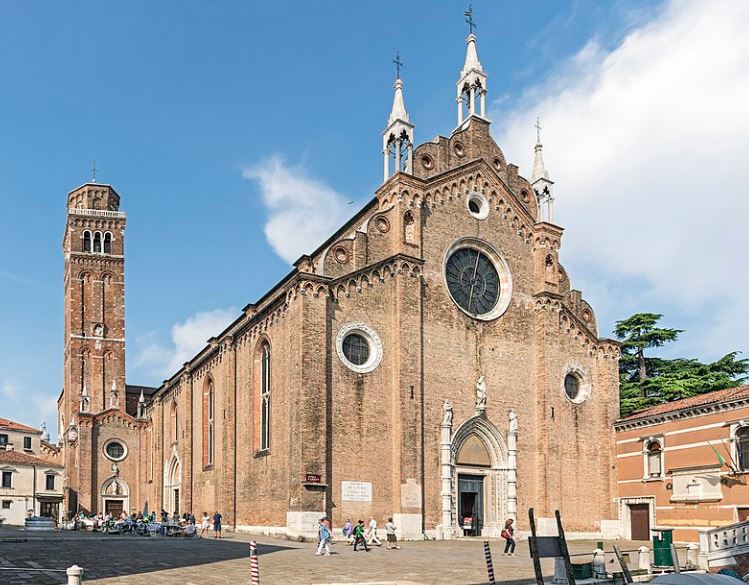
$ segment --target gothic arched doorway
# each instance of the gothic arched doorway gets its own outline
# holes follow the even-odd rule
[[[180,514],[181,478],[181,465],[176,454],[174,454],[165,471],[164,496],[164,509],[170,514]]]
[[[504,439],[498,429],[482,415],[477,415],[465,421],[454,433],[451,444],[452,468],[452,490],[454,495],[452,508],[453,527],[458,536],[499,536],[508,510],[507,501],[507,450]]]
[[[118,477],[111,477],[102,484],[101,493],[104,514],[110,514],[114,517],[119,517],[123,512],[128,512],[129,508],[129,489],[127,483]]]

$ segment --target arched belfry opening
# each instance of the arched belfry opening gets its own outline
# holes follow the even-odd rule
[[[506,439],[500,431],[487,417],[485,413],[478,413],[462,422],[454,431],[446,424],[452,419],[446,418],[442,426],[442,523],[438,530],[441,539],[470,536],[486,536],[499,537],[507,517],[514,517],[516,506],[516,485],[515,454],[509,452]]]

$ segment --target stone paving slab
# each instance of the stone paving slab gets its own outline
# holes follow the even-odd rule
[[[99,585],[184,585],[249,584],[249,535],[229,533],[224,540],[102,535],[86,533],[51,534],[26,539],[11,537],[4,530],[0,532],[0,585],[54,585],[66,583],[65,573],[31,572],[32,568],[63,569],[76,563],[85,569],[84,582]],[[447,542],[426,541],[401,543],[402,549],[388,551],[385,547],[373,547],[370,552],[356,551],[343,542],[335,543],[331,557],[314,556],[315,545],[265,537],[257,538],[262,585],[376,585],[479,585],[487,582],[482,539],[469,539]],[[507,558],[501,554],[503,541],[491,541],[496,579],[509,585],[522,585],[535,580],[526,542],[519,543],[517,556]],[[596,542],[579,541],[570,543],[570,553],[591,553]],[[553,574],[553,561],[543,562],[544,573]],[[636,549],[637,544],[620,542],[623,549]],[[13,571],[5,571],[9,567],[18,567]]]

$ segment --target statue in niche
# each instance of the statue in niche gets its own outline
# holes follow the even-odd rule
[[[517,415],[511,407],[509,414],[509,432],[512,434],[518,432],[518,419]]]
[[[476,384],[476,410],[485,410],[487,405],[486,384],[484,375],[482,374],[479,378]]]
[[[445,400],[443,404],[443,413],[442,426],[452,426],[453,414],[452,404],[449,400]]]
[[[114,408],[118,407],[119,403],[119,394],[116,385],[115,381],[113,381],[112,386],[110,392],[110,408]]]
[[[111,468],[112,472],[114,476],[118,476],[119,474],[119,469],[116,462],[113,462]]]

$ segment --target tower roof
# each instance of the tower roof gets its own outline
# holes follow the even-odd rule
[[[535,153],[531,179],[531,184],[532,184],[540,180],[544,180],[551,183],[548,172],[545,167],[545,165],[542,152],[543,146],[540,140],[540,132],[541,128],[539,119],[538,118],[535,126],[537,131],[537,141],[534,148]]]
[[[467,45],[465,62],[461,74],[461,79],[465,77],[473,71],[484,74],[482,66],[477,55],[476,40],[476,35],[472,33],[468,35],[466,41]]]
[[[403,83],[401,79],[397,78],[394,84],[394,95],[392,109],[388,121],[388,127],[399,120],[405,122],[410,123],[410,119],[405,107],[402,89]]]

